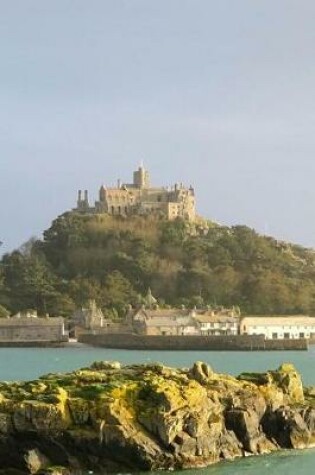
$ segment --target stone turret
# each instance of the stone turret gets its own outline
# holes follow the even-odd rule
[[[150,183],[149,174],[147,170],[145,170],[143,166],[140,166],[138,170],[134,172],[133,177],[134,184],[136,187],[143,188],[148,188],[150,187]]]
[[[78,194],[77,207],[79,210],[87,210],[89,207],[88,195],[88,191],[86,189],[84,192],[84,198],[82,198],[82,190],[78,190]]]
[[[157,300],[152,294],[151,289],[149,286],[147,293],[147,294],[144,299],[144,301],[145,307],[150,308],[152,308],[157,305]]]
[[[106,190],[104,186],[105,185],[102,185],[99,192],[99,200],[100,202],[104,202],[106,199]]]

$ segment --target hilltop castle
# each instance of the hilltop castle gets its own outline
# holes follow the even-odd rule
[[[151,187],[149,173],[142,165],[138,170],[133,173],[133,183],[129,184],[122,184],[119,179],[117,187],[109,188],[102,185],[99,191],[99,200],[95,202],[95,207],[89,205],[88,192],[86,189],[83,196],[80,189],[78,195],[77,208],[74,210],[81,213],[104,213],[121,216],[140,215],[154,214],[166,216],[169,221],[179,217],[189,221],[194,221],[196,216],[195,205],[195,195],[193,187],[187,188],[181,184],[175,184],[173,188],[157,187]]]

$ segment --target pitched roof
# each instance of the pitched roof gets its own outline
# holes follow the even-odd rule
[[[137,310],[134,315],[135,318],[138,315],[144,315],[147,319],[160,318],[172,318],[187,316],[190,314],[190,311],[186,309],[160,309],[162,308],[154,309],[147,309],[142,308],[142,309]]]
[[[21,317],[19,318],[11,317],[9,318],[0,318],[0,327],[12,327],[17,326],[15,327],[30,326],[49,326],[54,325],[56,326],[64,324],[64,319],[61,317],[42,318],[38,317]]]
[[[200,323],[235,323],[239,321],[239,319],[235,317],[231,316],[218,314],[216,315],[206,314],[200,315],[196,314],[193,318]]]
[[[145,320],[145,325],[148,327],[166,327],[164,326],[171,327],[193,326],[196,326],[196,322],[193,318],[188,315],[189,316],[183,316],[176,318],[168,317],[162,316],[164,317],[156,317],[149,319]]]
[[[275,326],[296,325],[294,324],[303,325],[315,325],[315,318],[313,317],[302,315],[273,315],[271,316],[246,316],[241,319],[241,325],[250,325]]]

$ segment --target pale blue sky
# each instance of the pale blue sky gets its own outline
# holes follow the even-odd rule
[[[75,204],[77,188],[88,188],[93,199],[101,183],[114,184],[118,178],[128,182],[134,169],[142,159],[151,172],[153,183],[169,185],[178,180],[195,186],[199,213],[228,225],[242,223],[277,237],[315,247],[315,121],[314,98],[315,76],[315,0],[0,0],[0,208],[2,251],[10,250],[34,235],[40,236],[52,219]]]

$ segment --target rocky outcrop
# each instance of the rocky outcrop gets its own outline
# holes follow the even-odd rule
[[[315,445],[315,388],[303,388],[300,376],[292,365],[285,364],[275,371],[269,371],[263,374],[242,374],[237,378],[216,373],[204,363],[198,362],[190,369],[173,369],[159,364],[123,366],[116,362],[96,362],[91,367],[65,374],[48,374],[35,381],[14,383],[0,383],[0,466],[5,474],[69,475],[79,474],[81,470],[105,471],[175,469],[204,466],[225,459],[232,459],[249,454],[261,454],[284,448],[303,448]]]

